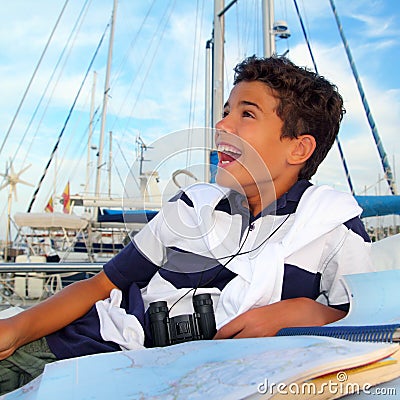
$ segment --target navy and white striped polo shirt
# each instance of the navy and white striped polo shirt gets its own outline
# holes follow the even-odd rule
[[[104,266],[104,271],[108,277],[123,293],[122,307],[130,314],[135,316],[143,327],[146,335],[145,344],[149,344],[150,333],[146,311],[150,301],[166,300],[171,308],[171,315],[192,313],[191,299],[194,287],[197,293],[211,293],[214,301],[214,308],[218,307],[219,295],[236,276],[244,257],[256,257],[258,248],[266,241],[280,242],[291,227],[301,196],[312,184],[305,180],[300,180],[271,207],[254,217],[243,204],[244,197],[238,193],[222,188],[215,204],[210,203],[205,212],[196,208],[195,196],[180,191],[155,218],[146,225],[122,251]],[[368,271],[372,268],[368,253],[370,240],[360,219],[354,217],[285,258],[283,280],[280,290],[280,299],[307,297],[336,308],[345,310],[349,307],[347,293],[339,278],[345,274]],[[64,329],[48,337],[49,346],[59,359],[101,352],[119,350],[118,344],[102,340],[96,307],[93,308],[87,315]],[[199,185],[199,196],[203,197],[202,189]],[[268,269],[268,260],[264,261]]]

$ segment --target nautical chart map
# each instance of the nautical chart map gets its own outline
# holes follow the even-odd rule
[[[48,365],[43,376],[22,388],[0,398],[4,400],[19,399],[23,400],[50,399],[64,400],[77,399],[186,399],[240,399],[257,394],[258,387],[265,381],[269,384],[283,382],[290,383],[300,378],[343,367],[366,357],[376,358],[378,353],[392,346],[370,343],[356,343],[336,339],[312,337],[275,337],[270,338],[188,342],[170,347],[102,354],[61,361]],[[267,393],[265,398],[271,397]]]

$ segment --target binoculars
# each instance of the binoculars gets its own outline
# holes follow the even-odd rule
[[[193,305],[194,313],[190,314],[178,315],[170,318],[167,303],[166,301],[158,301],[149,304],[149,312],[150,324],[153,342],[153,347],[161,347],[184,342],[196,340],[203,340],[212,339],[216,333],[216,325],[212,299],[210,294],[205,294],[193,295]]]

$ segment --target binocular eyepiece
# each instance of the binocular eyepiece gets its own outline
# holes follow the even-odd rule
[[[167,303],[166,301],[158,301],[149,304],[149,312],[150,324],[153,341],[153,346],[157,347],[161,347],[188,341],[199,340],[205,340],[212,339],[216,333],[216,325],[212,299],[210,294],[206,293],[193,296],[193,302],[194,314],[189,314],[179,315],[170,318]]]

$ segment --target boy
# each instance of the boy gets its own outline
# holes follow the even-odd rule
[[[44,302],[12,318],[0,322],[0,378],[0,392],[9,391],[40,374],[46,362],[93,353],[139,348],[152,345],[147,310],[150,301],[167,300],[171,315],[192,313],[191,296],[195,293],[211,293],[213,300],[218,331],[215,338],[272,336],[282,327],[326,324],[342,318],[348,309],[348,297],[339,280],[340,275],[370,270],[368,237],[358,216],[361,210],[351,196],[325,187],[315,187],[308,182],[334,142],[344,112],[342,99],[335,87],[323,78],[296,66],[284,58],[259,59],[250,57],[237,66],[233,89],[225,106],[223,118],[216,125],[216,143],[219,154],[217,185],[197,184],[186,189],[168,202],[154,219],[144,227],[122,251],[104,266],[104,270],[93,278],[71,285]],[[33,358],[36,368],[27,369]]]

